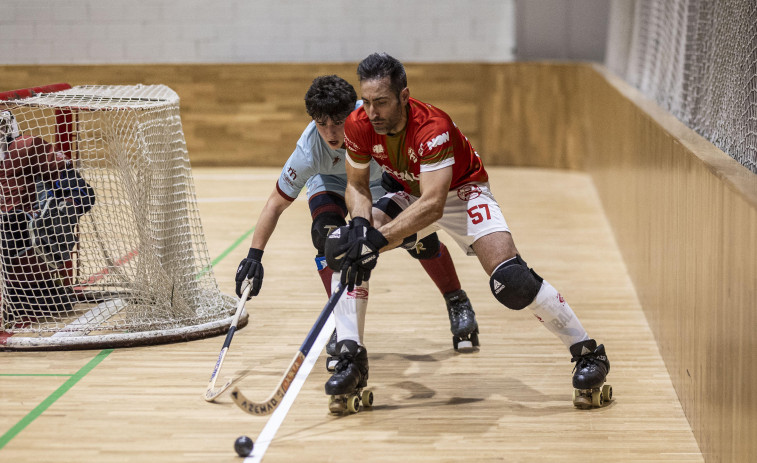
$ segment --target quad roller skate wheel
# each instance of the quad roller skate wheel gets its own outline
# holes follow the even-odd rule
[[[612,386],[610,385],[604,385],[602,388],[602,393],[604,401],[607,402],[611,401],[613,397],[613,393]]]
[[[363,407],[368,408],[372,408],[374,397],[374,395],[372,391],[363,391],[361,395],[361,400]]]
[[[374,399],[374,395],[372,391],[358,391],[353,394],[333,395],[329,397],[329,409],[332,414],[342,414],[346,412],[353,413],[358,413],[363,408],[372,408]]]
[[[592,405],[597,408],[603,406],[604,404],[604,399],[600,390],[597,389],[592,391]]]
[[[576,408],[586,409],[603,407],[613,399],[612,386],[606,384],[601,388],[585,389],[574,389],[573,394],[573,403]]]
[[[357,395],[352,395],[354,396],[350,396],[347,402],[347,408],[350,413],[356,413],[360,411],[360,397]]]

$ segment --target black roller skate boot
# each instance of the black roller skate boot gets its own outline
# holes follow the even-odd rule
[[[337,348],[339,352],[339,359],[335,367],[335,372],[325,385],[325,392],[330,396],[329,403],[329,409],[331,413],[340,414],[346,412],[355,413],[359,411],[361,403],[365,408],[371,408],[373,401],[373,392],[362,389],[367,386],[368,372],[368,361],[366,349],[353,340],[345,340],[337,343]]]
[[[335,328],[330,338],[326,347],[326,351],[327,355],[326,364],[327,371],[332,372],[335,370],[335,367],[339,359],[336,344],[337,346],[337,333]]]
[[[612,399],[612,386],[604,384],[610,368],[610,363],[606,355],[604,345],[597,345],[595,340],[590,339],[575,344],[570,347],[570,351],[573,357],[571,361],[576,363],[573,378],[573,402],[575,407],[584,408],[601,407]]]
[[[448,293],[444,295],[450,322],[450,328],[453,335],[453,345],[454,349],[460,352],[471,352],[477,349],[479,345],[479,340],[478,336],[479,332],[477,323],[472,306],[464,290],[461,289],[456,291]]]

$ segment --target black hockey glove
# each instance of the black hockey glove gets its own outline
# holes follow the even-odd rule
[[[67,168],[60,173],[59,179],[54,182],[55,197],[72,200],[77,207],[77,214],[80,216],[88,212],[95,203],[95,195],[94,190],[75,168]]]
[[[382,172],[381,185],[388,193],[392,193],[402,191],[404,191],[404,186],[393,176],[386,172]]]
[[[341,264],[341,285],[347,285],[348,292],[354,290],[354,285],[360,285],[364,281],[368,281],[372,270],[376,265],[380,249],[388,244],[388,240],[363,217],[355,217],[349,224],[348,248]]]
[[[264,274],[264,270],[261,262],[264,251],[256,248],[250,248],[247,257],[241,261],[236,273],[235,282],[236,280],[236,293],[238,297],[241,297],[244,290],[249,284],[253,285],[249,294],[247,300],[251,299],[253,296],[257,296],[261,288]]]

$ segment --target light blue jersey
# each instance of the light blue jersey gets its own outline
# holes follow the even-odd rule
[[[297,198],[303,187],[307,186],[307,197],[309,198],[318,193],[328,191],[344,196],[347,180],[345,165],[346,152],[344,148],[333,150],[322,138],[317,130],[315,121],[311,121],[299,139],[295,149],[285,164],[280,175],[277,185],[277,190],[286,198],[293,200]],[[371,190],[375,201],[386,192],[380,187],[381,169],[372,159],[370,167]],[[357,101],[356,109],[362,105],[362,101]]]

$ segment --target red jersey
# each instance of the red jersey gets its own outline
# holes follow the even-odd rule
[[[452,166],[453,172],[450,191],[470,182],[487,182],[488,177],[480,158],[470,143],[444,111],[410,97],[408,105],[408,119],[406,127],[402,132],[390,136],[377,134],[373,128],[363,107],[356,110],[345,120],[345,139],[348,155],[353,164],[367,164],[372,156],[383,170],[390,173],[404,185],[406,191],[415,196],[420,196],[420,173]]]

